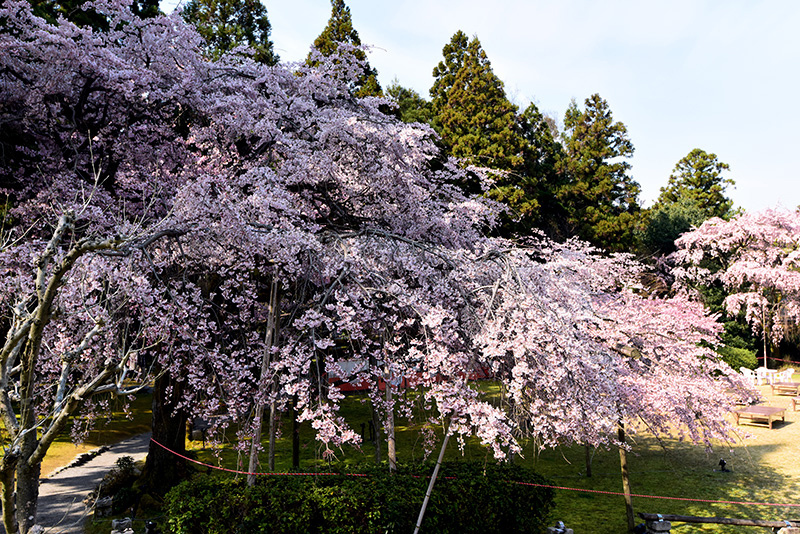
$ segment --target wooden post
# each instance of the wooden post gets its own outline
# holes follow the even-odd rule
[[[265,346],[262,358],[260,384],[262,388],[267,388],[270,383],[265,380],[268,376],[272,350],[278,343],[277,332],[279,317],[278,286],[277,277],[273,275],[268,306],[267,328],[265,334]],[[248,486],[254,486],[256,478],[254,474],[258,465],[258,452],[260,448],[264,407],[264,403],[260,401],[256,404],[255,417],[256,426],[252,437],[248,471],[247,482]]]
[[[621,420],[618,424],[618,437],[620,444],[619,450],[623,489],[629,533],[633,533],[635,526],[635,520],[631,494],[628,467],[627,462],[626,451],[624,447],[625,443],[625,436],[624,425]]]
[[[396,445],[394,419],[394,412],[392,408],[387,415],[387,425],[386,429],[387,437],[387,444],[388,448],[387,453],[390,473],[396,471],[397,466]],[[386,381],[386,394],[387,404],[391,406],[392,396],[392,388],[390,382]]]
[[[396,451],[395,426],[394,421],[394,412],[392,404],[392,386],[389,366],[386,362],[384,370],[386,389],[386,399],[388,408],[386,429],[387,439],[387,455],[390,473],[396,471],[396,466],[397,462]]]
[[[433,472],[418,518],[414,532],[414,534],[418,534],[420,529],[429,500],[442,462],[449,436],[449,428],[448,428],[445,435],[438,459]]]
[[[764,309],[762,306],[762,332],[764,340],[763,342],[764,358],[764,367],[768,368],[767,352],[768,342],[768,334],[766,322],[765,317]]]

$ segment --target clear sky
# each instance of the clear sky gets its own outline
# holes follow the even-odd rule
[[[751,211],[777,206],[792,208],[800,204],[800,176],[794,162],[800,155],[800,105],[797,101],[800,84],[800,2],[793,0],[672,0],[668,2],[569,0],[562,1],[482,0],[346,0],[362,42],[375,47],[369,58],[384,88],[395,79],[426,97],[433,81],[431,72],[442,57],[442,48],[457,30],[479,38],[497,76],[504,81],[509,98],[522,109],[531,101],[560,122],[572,98],[582,105],[584,99],[595,92],[608,101],[615,120],[625,123],[635,148],[631,174],[642,186],[641,202],[647,207],[655,200],[677,161],[695,147],[714,153],[732,168],[726,175],[737,182],[727,193],[737,205]],[[330,0],[264,1],[272,27],[272,41],[283,62],[304,60],[312,41],[324,29],[331,12]]]

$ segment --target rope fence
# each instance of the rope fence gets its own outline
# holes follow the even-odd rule
[[[156,440],[151,438],[152,442],[167,451],[185,460],[208,468],[241,475],[268,476],[335,476],[368,477],[368,474],[354,473],[342,473],[308,472],[301,473],[285,472],[278,473],[260,472],[250,472],[230,469],[205,463],[188,457],[170,449]],[[701,499],[693,498],[660,496],[641,494],[630,494],[631,497],[664,500],[695,502],[710,504],[721,504],[755,506],[784,507],[791,507],[800,508],[800,503],[780,503],[758,502]],[[625,496],[626,493],[551,485],[514,481],[508,481],[515,484],[567,491],[615,496]],[[457,477],[441,477],[445,479],[453,479]]]
[[[772,361],[776,361],[788,363],[797,364],[798,362],[792,360],[788,360],[779,358],[774,358],[770,356],[770,357],[767,358]],[[763,360],[765,359],[763,355],[756,358],[759,360]]]

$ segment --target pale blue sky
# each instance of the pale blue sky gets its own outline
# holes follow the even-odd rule
[[[523,108],[531,101],[560,121],[572,98],[580,103],[595,91],[607,100],[615,119],[625,124],[636,150],[632,161],[632,175],[642,186],[641,202],[647,206],[655,200],[677,161],[696,147],[712,152],[732,167],[727,175],[736,181],[736,187],[728,192],[736,204],[752,211],[779,205],[789,208],[800,204],[800,178],[794,162],[800,154],[800,114],[797,101],[800,84],[800,2],[785,0],[764,1],[742,0],[603,1],[421,0],[346,0],[363,43],[376,47],[369,56],[384,87],[395,79],[426,97],[433,80],[430,72],[442,57],[441,50],[458,29],[478,37],[512,101]],[[304,60],[310,44],[327,23],[331,9],[329,0],[296,0],[275,2],[264,0],[272,27],[272,41],[283,62]]]

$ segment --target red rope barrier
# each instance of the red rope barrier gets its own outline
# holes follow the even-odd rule
[[[183,459],[202,466],[227,472],[244,475],[269,476],[331,476],[336,475],[358,477],[369,477],[365,474],[339,473],[312,472],[306,473],[293,473],[289,472],[277,473],[249,472],[234,470],[200,462],[180,454],[168,448],[151,437],[152,442],[175,455]],[[757,502],[747,502],[671,497],[639,494],[631,494],[631,497],[665,500],[685,501],[718,504],[732,504],[754,506],[793,507],[800,507],[800,503],[792,503],[788,504]],[[623,492],[616,492],[549,485],[515,481],[508,481],[515,484],[569,491],[618,496],[625,496]],[[446,479],[454,479],[457,477],[442,477]],[[425,478],[419,476],[413,478]]]
[[[208,464],[195,460],[170,449],[152,438],[151,441],[165,450],[185,460],[205,467],[236,474],[244,475],[267,476],[319,476],[342,475],[339,473],[326,473],[322,472],[316,473],[296,473],[288,472],[280,473],[252,472],[242,471],[225,468]],[[346,476],[363,477],[367,477],[367,474],[343,474]]]
[[[793,507],[800,507],[800,503],[783,504],[779,503],[749,502],[715,500],[662,496],[658,496],[639,494],[630,494],[631,497],[668,500],[686,501],[719,504],[734,504],[756,506]],[[624,496],[625,494],[621,492],[616,492],[556,486],[522,482],[512,482],[516,484],[548,488],[571,491],[593,493],[617,496]]]
[[[796,361],[783,359],[770,357],[769,360],[776,361],[792,363],[797,363]],[[763,357],[760,357],[760,359],[763,359]]]

